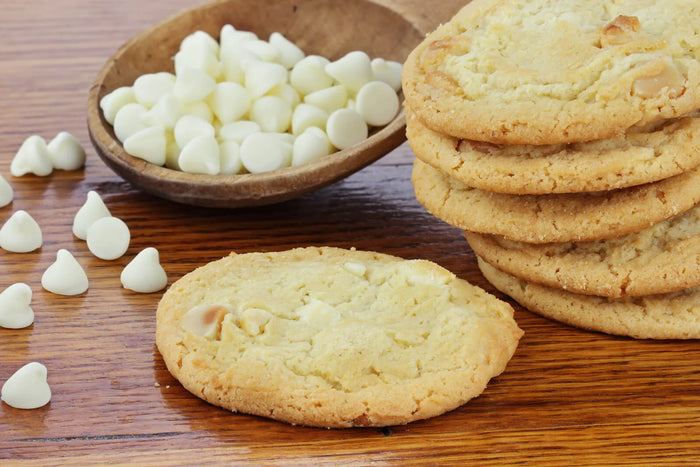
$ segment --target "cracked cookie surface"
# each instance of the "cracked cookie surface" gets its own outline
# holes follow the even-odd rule
[[[596,240],[615,237],[638,231],[689,209],[700,201],[700,169],[694,169],[657,182],[615,190],[581,193],[534,195],[514,195],[490,192],[469,187],[416,158],[412,178],[416,198],[433,215],[452,225],[465,230],[489,234],[501,235],[512,240],[533,243],[541,243]]]
[[[406,101],[428,127],[438,132],[472,140],[511,144],[555,144],[609,138],[623,134],[628,128],[661,119],[677,117],[695,110],[700,102],[700,5],[694,0],[614,0],[603,2],[596,0],[473,0],[414,49],[405,62],[402,81]]]
[[[156,342],[170,372],[193,394],[213,404],[235,411],[263,416],[295,424],[326,427],[381,426],[405,423],[442,414],[481,394],[489,380],[502,372],[513,354],[522,333],[514,321],[512,307],[435,264],[424,260],[405,260],[384,254],[326,247],[310,247],[270,253],[233,254],[192,271],[174,284],[164,295],[158,307]]]
[[[668,293],[700,285],[700,204],[689,210],[641,231],[610,239],[587,242],[574,242],[538,244],[511,241],[502,237],[466,232],[467,241],[476,254],[498,269],[528,281],[566,290],[575,293],[608,297],[639,296]]]
[[[673,293],[634,297],[610,298],[578,294],[526,281],[498,270],[478,257],[479,268],[488,281],[503,293],[510,296],[524,307],[537,314],[578,328],[641,339],[700,339],[700,287],[688,288]]]

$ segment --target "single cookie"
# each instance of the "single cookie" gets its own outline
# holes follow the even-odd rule
[[[540,244],[515,242],[496,236],[465,232],[468,243],[474,252],[496,268],[525,280],[576,293],[609,297],[638,296],[667,293],[693,287],[700,286],[700,203],[689,210],[641,231],[610,239],[587,242],[575,242]]]
[[[499,145],[456,138],[438,133],[428,128],[407,108],[407,135],[409,144],[418,158],[468,186],[494,192],[513,194],[540,194],[586,192],[617,189],[656,181],[676,175],[700,165],[700,115],[662,121],[645,128],[630,130],[621,137],[589,142],[542,146],[522,145]]]
[[[555,144],[616,137],[622,135],[628,128],[661,119],[681,116],[700,107],[700,4],[695,0],[624,0],[613,2],[594,0],[473,0],[414,49],[405,62],[402,81],[406,101],[426,125],[436,131],[457,137],[500,144]]]
[[[424,260],[409,261],[384,254],[341,249],[308,247],[273,253],[233,254],[195,270],[174,283],[164,295],[157,309],[156,343],[169,370],[191,393],[213,404],[234,411],[263,416],[295,424],[325,427],[378,426],[400,424],[435,416],[455,408],[483,392],[489,380],[502,372],[513,354],[522,332],[514,321],[512,307],[435,264]]]
[[[461,229],[481,233],[501,235],[512,240],[535,243],[597,240],[619,236],[641,230],[691,208],[700,200],[700,168],[661,181],[629,188],[588,193],[538,195],[514,195],[495,193],[468,187],[416,158],[412,176],[416,198],[430,213],[448,223]]]
[[[508,295],[527,309],[542,316],[579,328],[641,339],[700,339],[700,288],[696,287],[672,293],[642,297],[608,298],[577,294],[528,282],[498,270],[479,258],[478,263],[484,276],[495,288]]]

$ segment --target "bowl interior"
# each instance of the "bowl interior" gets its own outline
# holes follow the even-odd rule
[[[259,174],[221,175],[211,176],[185,173],[153,165],[126,154],[99,110],[99,101],[104,95],[121,86],[130,86],[141,74],[173,70],[173,57],[185,37],[200,29],[218,39],[221,28],[230,23],[237,29],[252,31],[265,40],[273,32],[280,32],[303,49],[307,55],[318,54],[334,60],[353,50],[363,50],[372,58],[378,57],[402,62],[422,38],[422,34],[407,20],[396,12],[367,0],[344,1],[330,0],[220,0],[181,12],[145,30],[124,44],[105,64],[91,88],[88,104],[88,126],[91,139],[100,157],[118,174],[136,186],[153,194],[175,201],[202,206],[233,207],[267,204],[286,200],[330,184],[369,164],[400,144],[405,138],[405,120],[403,111],[387,126],[373,130],[365,142],[305,165]]]

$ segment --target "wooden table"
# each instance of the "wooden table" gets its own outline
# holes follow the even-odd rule
[[[154,345],[154,311],[161,294],[136,294],[120,288],[119,272],[135,253],[148,246],[157,246],[170,283],[196,267],[234,251],[278,250],[310,244],[369,249],[405,257],[430,259],[494,293],[478,271],[474,257],[460,232],[429,215],[414,199],[410,179],[412,153],[405,144],[381,160],[341,182],[300,199],[274,206],[227,211],[182,206],[143,194],[116,176],[99,160],[89,144],[85,121],[88,88],[104,61],[124,40],[148,25],[193,3],[189,0],[161,2],[88,0],[3,0],[0,18],[0,171],[15,187],[15,202],[0,210],[2,223],[19,208],[28,211],[44,229],[44,245],[37,253],[17,254],[0,250],[0,289],[22,281],[33,287],[34,326],[20,330],[0,329],[0,383],[26,362],[39,361],[47,365],[53,396],[49,406],[24,412],[0,403],[0,465],[8,461],[46,465],[71,463],[228,464],[482,464],[692,464],[700,461],[700,349],[697,342],[636,341],[573,329],[541,318],[516,306],[516,318],[526,334],[505,373],[492,381],[484,394],[462,407],[437,418],[385,429],[326,430],[297,427],[255,417],[228,413],[190,396],[168,373]],[[49,139],[62,130],[73,132],[89,150],[86,169],[75,172],[56,171],[49,177],[10,178],[9,164],[21,142],[32,133]],[[132,242],[127,255],[113,262],[97,260],[71,232],[72,219],[90,189],[100,193],[113,214],[131,226]],[[70,249],[89,274],[90,290],[84,295],[69,298],[50,294],[40,287],[41,273],[53,262],[58,248]],[[394,7],[406,12],[426,31],[452,14],[459,1],[440,2],[441,9],[427,2],[393,0]]]

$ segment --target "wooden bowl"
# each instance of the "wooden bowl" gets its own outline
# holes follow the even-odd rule
[[[88,128],[92,142],[103,161],[119,175],[140,189],[167,199],[187,204],[214,207],[238,207],[268,204],[288,200],[328,185],[368,165],[405,141],[405,117],[403,109],[387,126],[373,130],[364,142],[307,164],[260,174],[212,175],[190,174],[155,165],[127,154],[115,136],[111,125],[104,120],[98,103],[103,96],[120,86],[131,86],[136,78],[142,74],[173,70],[173,57],[184,37],[198,30],[206,31],[217,39],[223,25],[232,24],[236,29],[252,31],[265,40],[274,31],[280,32],[303,49],[307,55],[317,54],[334,60],[353,50],[363,50],[372,58],[378,57],[401,62],[422,39],[422,34],[407,20],[396,12],[367,0],[340,1],[336,0],[219,0],[181,12],[143,31],[120,47],[103,67],[90,90],[88,104]]]

